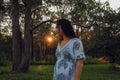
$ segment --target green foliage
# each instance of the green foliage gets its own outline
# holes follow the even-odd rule
[[[11,45],[12,47],[12,40],[11,36],[6,36],[2,35],[0,39],[0,49],[1,53],[3,53],[7,54],[12,53],[11,47],[12,49]]]
[[[11,61],[8,60],[5,54],[1,54],[0,57],[0,66],[7,66],[11,65]]]
[[[105,62],[101,62],[97,59],[99,58],[94,58],[91,56],[87,56],[86,61],[85,59],[85,64],[98,64],[103,63]]]
[[[0,66],[9,65],[12,57],[11,58],[12,54],[12,46],[11,48],[12,44],[12,40],[10,36],[5,36],[1,35],[0,42],[0,65],[2,65]]]
[[[110,58],[109,62],[112,64],[120,64],[120,41],[119,43],[120,37],[115,38],[117,37],[115,37],[110,40],[109,41],[107,44],[106,48],[106,52],[107,54]]]
[[[2,5],[4,4],[3,0],[0,0],[0,13],[4,12],[5,11],[5,7]]]
[[[42,0],[33,0],[33,4],[34,8],[36,6],[42,5]]]
[[[6,59],[5,55],[1,54],[0,57],[0,66],[4,66],[6,63]]]

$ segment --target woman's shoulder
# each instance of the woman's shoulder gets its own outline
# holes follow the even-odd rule
[[[74,46],[79,44],[80,46],[82,43],[81,39],[77,38],[73,38],[73,44]]]
[[[82,41],[78,38],[73,38],[73,42],[80,42]]]

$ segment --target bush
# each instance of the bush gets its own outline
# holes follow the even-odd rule
[[[90,57],[92,56],[87,56],[86,61],[85,59],[85,64],[97,64],[102,63],[104,62],[100,62],[97,58]]]
[[[0,54],[0,66],[6,66],[10,64],[10,61],[8,61],[6,56],[4,54]]]
[[[46,61],[31,61],[31,65],[54,65],[55,63],[56,62]]]

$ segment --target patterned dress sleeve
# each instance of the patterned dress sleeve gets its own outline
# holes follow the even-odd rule
[[[73,50],[75,57],[75,59],[85,59],[85,56],[82,43],[79,39],[75,41],[73,45]]]

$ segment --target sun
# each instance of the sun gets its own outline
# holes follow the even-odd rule
[[[54,40],[52,36],[48,35],[45,37],[45,39],[46,43],[51,44],[53,44]]]
[[[49,36],[48,38],[47,36],[47,40],[49,43],[53,42],[53,38]]]

